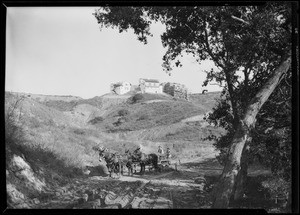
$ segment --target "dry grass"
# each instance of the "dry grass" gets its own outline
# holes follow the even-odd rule
[[[147,129],[159,126],[173,124],[179,122],[183,119],[193,116],[206,113],[201,107],[198,107],[189,102],[183,101],[169,101],[167,102],[160,102],[144,104],[143,103],[129,104],[122,104],[113,108],[107,113],[103,116],[104,120],[99,124],[99,128],[104,128],[111,132],[127,131],[131,131],[143,129]],[[117,124],[113,124],[119,120],[119,116],[118,111],[125,109],[129,111],[129,114],[125,116],[127,120],[116,125]]]
[[[198,150],[199,140],[197,126],[191,127],[179,122],[183,119],[195,115],[203,114],[205,110],[186,101],[173,100],[166,96],[149,95],[145,94],[144,101],[155,99],[165,100],[169,102],[161,102],[145,104],[141,103],[134,104],[124,103],[127,98],[115,97],[111,98],[103,97],[97,97],[97,106],[101,106],[101,110],[92,105],[93,99],[88,100],[90,104],[85,104],[83,100],[79,100],[71,102],[59,101],[51,101],[51,105],[57,106],[56,109],[45,105],[33,99],[27,97],[24,101],[23,106],[24,126],[26,129],[26,147],[39,151],[43,151],[52,155],[46,156],[42,153],[37,153],[31,156],[28,149],[28,156],[34,160],[38,160],[49,166],[54,170],[63,174],[65,168],[71,169],[84,167],[88,163],[93,164],[97,164],[97,155],[92,149],[93,146],[99,143],[115,151],[122,151],[126,148],[133,148],[140,144],[148,144],[147,140],[164,142],[166,144],[169,142],[176,143],[178,149],[183,149],[188,146],[188,142],[193,144],[189,147],[194,147],[193,152],[201,151],[201,146]],[[103,113],[102,119],[94,125],[85,124],[91,117],[98,117],[97,110]],[[127,110],[126,115],[127,120],[122,121],[118,127],[113,125],[120,117],[120,110]],[[100,130],[104,128],[108,128],[117,133],[106,133]],[[157,146],[150,142],[149,149],[155,152]],[[68,110],[72,107],[73,114],[60,111],[59,110]],[[122,133],[119,132],[123,130],[132,130],[132,132]],[[190,151],[185,151],[184,156],[190,156]],[[74,103],[82,103],[73,107]]]

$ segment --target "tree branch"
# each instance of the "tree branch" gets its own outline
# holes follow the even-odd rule
[[[214,56],[210,48],[210,46],[208,42],[208,36],[206,28],[205,29],[204,31],[205,35],[205,44],[207,48],[207,51],[213,60],[220,68],[224,69],[224,68],[223,64],[222,66],[218,59]]]
[[[231,15],[231,19],[232,18],[245,24],[250,25],[250,23],[242,19],[235,16]]]

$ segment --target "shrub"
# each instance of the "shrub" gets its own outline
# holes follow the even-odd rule
[[[126,117],[122,116],[123,117],[120,117],[117,121],[113,123],[114,126],[118,126],[125,122],[128,122],[130,120]]]
[[[21,111],[20,109],[23,98],[21,97],[13,97],[12,95],[8,95],[8,98],[6,98],[5,105],[5,141],[6,145],[11,144],[16,144],[24,142],[24,132],[22,126]]]
[[[144,98],[142,94],[137,94],[131,98],[132,103],[137,103],[139,101],[143,100]]]
[[[149,115],[144,115],[146,114],[142,115],[137,119],[138,121],[142,120],[146,120],[149,119]]]
[[[118,116],[125,116],[129,114],[129,111],[125,109],[120,110],[118,112]]]
[[[86,133],[82,130],[80,129],[75,129],[74,132],[75,134],[82,135]]]
[[[88,122],[91,124],[93,124],[93,125],[103,121],[104,119],[105,118],[98,116],[100,117],[96,117]]]

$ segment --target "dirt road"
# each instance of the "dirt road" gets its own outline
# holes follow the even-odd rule
[[[211,204],[209,200],[210,182],[206,180],[210,177],[220,174],[221,169],[216,162],[210,159],[205,160],[198,158],[182,163],[178,167],[178,172],[173,168],[165,168],[162,172],[148,171],[143,175],[136,174],[128,177],[126,172],[123,176],[113,178],[98,176],[89,176],[72,180],[65,186],[59,188],[42,201],[33,208],[71,208],[76,209],[83,208],[106,209],[110,208],[115,209],[144,208],[167,208],[171,209],[178,208],[209,208]]]

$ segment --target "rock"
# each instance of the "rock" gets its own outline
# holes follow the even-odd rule
[[[7,184],[6,189],[7,187],[7,194],[11,201],[11,202],[19,204],[20,203],[24,202],[24,201],[26,197],[24,194],[17,190],[15,186],[12,184]]]
[[[15,155],[14,155],[10,164],[10,169],[14,172],[15,176],[24,181],[25,185],[25,186],[30,187],[40,192],[41,192],[46,185],[45,182],[38,179],[30,166],[24,159],[24,156],[23,158],[19,156]]]
[[[88,200],[89,195],[87,194],[83,194],[82,199],[83,197],[84,202],[87,202]]]
[[[205,184],[206,183],[206,179],[204,177],[200,176],[200,177],[195,178],[194,182],[198,184]]]
[[[40,204],[40,203],[39,199],[35,198],[33,200],[34,205],[35,204]]]
[[[92,208],[95,209],[97,209],[101,207],[101,200],[100,199],[96,199],[90,204],[92,204]]]

